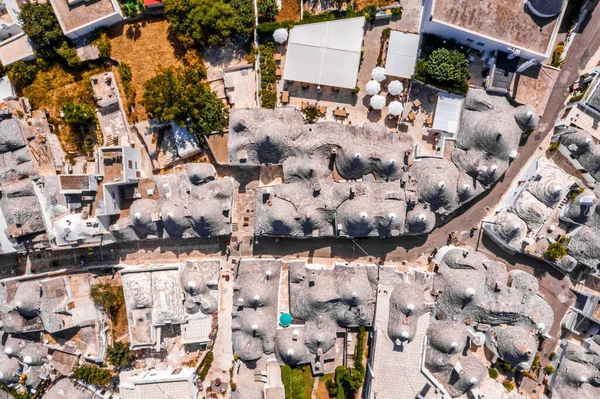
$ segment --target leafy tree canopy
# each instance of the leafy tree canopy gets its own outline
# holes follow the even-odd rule
[[[252,31],[252,21],[249,17],[247,1],[235,0],[230,3],[222,0],[165,0],[165,14],[172,30],[191,39],[200,46],[210,46],[222,44],[227,39],[237,34],[248,36]]]
[[[82,380],[90,384],[104,386],[108,385],[112,377],[111,373],[108,369],[99,367],[94,365],[85,365],[74,368],[73,378],[77,380]]]
[[[41,52],[46,54],[53,53],[55,49],[60,48],[65,39],[63,33],[54,13],[53,9],[49,3],[44,4],[40,3],[32,2],[21,5],[21,11],[19,18],[22,24],[23,31],[28,35],[29,39],[39,46]]]
[[[259,0],[257,3],[257,8],[259,16],[266,21],[274,21],[279,11],[277,3],[273,0]]]
[[[559,260],[563,258],[567,255],[567,249],[563,246],[561,242],[555,242],[549,244],[545,253],[546,258],[553,261]]]
[[[465,55],[455,50],[450,50],[443,48],[441,48],[434,51],[428,59],[427,69],[427,73],[431,78],[440,82],[448,82],[446,83],[458,82],[466,80],[470,75],[468,68],[468,61],[465,56]]]
[[[34,80],[36,76],[38,70],[36,64],[33,62],[17,61],[9,67],[7,74],[9,78],[15,85],[21,89],[31,84]]]
[[[112,346],[107,347],[107,358],[110,364],[116,367],[123,367],[129,365],[133,360],[133,353],[130,351],[128,343],[116,342]]]
[[[67,62],[68,66],[73,67],[77,67],[82,64],[80,60],[77,55],[75,48],[68,45],[66,41],[62,43],[61,47],[57,48],[56,51],[60,57],[61,57]]]
[[[64,115],[64,119],[66,123],[71,124],[84,124],[93,122],[95,118],[94,110],[87,104],[80,104],[69,101],[60,109]]]
[[[144,85],[143,103],[146,109],[151,116],[163,121],[173,120],[181,126],[187,125],[191,132],[199,136],[222,130],[228,124],[228,117],[227,112],[222,102],[202,80],[205,76],[195,68],[171,68],[160,68],[155,76],[147,81]]]
[[[90,295],[95,304],[101,307],[106,311],[112,313],[116,313],[120,307],[124,304],[124,298],[122,289],[118,290],[107,284],[97,284],[92,286],[90,291]]]

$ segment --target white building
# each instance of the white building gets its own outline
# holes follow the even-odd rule
[[[293,27],[290,32],[283,76],[284,80],[301,82],[334,87],[352,89],[356,86],[360,62],[365,22],[365,17],[359,17],[297,26]]]
[[[479,50],[496,51],[501,51],[527,59],[546,60],[551,56],[556,37],[565,8],[567,2],[563,0],[535,0],[527,1],[525,6],[520,2],[514,2],[503,0],[489,0],[484,3],[479,0],[426,0],[423,12],[421,31],[426,33],[430,33],[449,38],[454,38],[459,42]]]
[[[86,35],[99,28],[110,26],[123,20],[123,16],[117,0],[97,0],[93,1],[87,0],[50,0],[58,21],[64,33],[68,38],[73,39]]]
[[[102,195],[97,205],[100,209],[99,216],[112,215],[118,215],[121,211],[121,204],[126,202],[129,203],[138,197],[137,190],[137,183],[142,176],[141,168],[142,163],[140,150],[135,148],[123,146],[121,147],[103,147],[98,150],[98,175],[103,176]]]
[[[19,2],[15,0],[0,0],[0,61],[2,65],[7,66],[17,61],[24,60],[31,60],[35,58],[31,43],[22,29],[18,18],[20,13],[20,9]]]
[[[136,370],[123,372],[119,374],[120,382],[120,395],[121,399],[146,399],[161,398],[194,399],[198,398],[197,376],[196,369],[186,367],[184,368],[157,370]]]

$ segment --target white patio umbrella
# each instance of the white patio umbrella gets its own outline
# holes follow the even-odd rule
[[[366,85],[366,90],[367,94],[371,95],[375,95],[379,93],[381,89],[381,87],[380,83],[374,80],[370,80]]]
[[[385,97],[384,97],[380,95],[374,95],[370,100],[370,106],[375,109],[379,110],[383,108],[385,105],[386,101]]]
[[[388,86],[388,93],[392,95],[396,96],[401,94],[404,88],[402,83],[397,80],[393,80]]]
[[[390,114],[396,116],[401,115],[403,111],[403,107],[401,103],[398,101],[392,101],[388,106],[389,115]]]
[[[382,67],[377,67],[373,69],[371,74],[372,78],[378,82],[381,82],[386,79],[385,69]]]
[[[277,43],[281,44],[286,42],[288,38],[288,31],[284,28],[280,28],[276,30],[275,30],[273,34],[273,38]]]

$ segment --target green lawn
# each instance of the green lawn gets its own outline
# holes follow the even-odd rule
[[[302,366],[300,367],[292,368],[290,372],[286,372],[285,369],[282,369],[282,377],[286,393],[286,399],[310,399],[312,393],[314,381],[311,371],[310,366]],[[283,368],[290,367],[288,366],[283,366]],[[289,380],[288,377],[288,373],[289,373]]]

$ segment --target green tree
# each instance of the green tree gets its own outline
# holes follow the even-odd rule
[[[164,3],[164,11],[167,19],[170,25],[170,29],[186,37],[193,39],[198,45],[202,46],[206,45],[210,46],[223,44],[225,40],[229,38],[235,34],[237,30],[236,25],[237,21],[236,12],[232,6],[220,0],[166,0]]]
[[[80,60],[77,55],[75,48],[72,47],[65,41],[56,51],[58,55],[64,59],[70,67],[78,67],[82,64]]]
[[[108,369],[99,367],[94,365],[85,365],[76,367],[73,371],[73,378],[76,380],[82,380],[90,384],[104,386],[108,385],[112,377],[111,373]]]
[[[470,75],[468,67],[469,65],[465,55],[455,50],[450,50],[443,48],[441,48],[434,51],[430,56],[427,63],[427,73],[430,78],[442,83],[455,84],[465,81]]]
[[[504,386],[507,391],[510,392],[515,389],[515,383],[509,380],[505,380],[503,383]]]
[[[255,19],[254,9],[252,0],[225,0],[228,4],[232,6],[235,11],[236,9],[236,31],[237,35],[244,37],[250,37],[253,35]]]
[[[90,295],[95,304],[101,307],[104,311],[109,313],[114,320],[120,308],[124,303],[124,297],[122,288],[116,288],[106,284],[96,284],[91,287]]]
[[[50,55],[54,53],[56,48],[60,48],[65,39],[61,28],[57,20],[52,7],[48,2],[44,4],[35,2],[25,3],[21,6],[21,10],[19,17],[24,32],[28,35],[29,39],[37,45],[42,55]]]
[[[321,114],[319,108],[316,104],[310,104],[308,105],[307,105],[303,112],[304,112],[307,122],[310,124],[314,123],[320,116]]]
[[[116,367],[123,367],[131,364],[134,358],[133,353],[130,351],[128,343],[116,342],[112,346],[107,347],[107,358],[110,364]]]
[[[555,370],[554,366],[550,364],[546,368],[546,374],[549,375],[553,374],[555,371]]]
[[[61,107],[61,112],[63,113],[65,122],[69,124],[87,124],[93,122],[95,118],[94,110],[87,104],[83,104],[76,103],[72,101],[69,101]]]
[[[495,379],[497,378],[499,374],[497,370],[493,368],[488,368],[488,374],[490,378]]]
[[[228,115],[223,103],[203,80],[203,73],[195,68],[181,68],[171,67],[169,68],[160,68],[155,76],[147,81],[144,85],[143,103],[150,115],[162,121],[175,121],[181,126],[187,125],[191,132],[199,136],[208,134],[214,131],[220,131],[228,124]]]
[[[94,43],[97,48],[99,52],[99,57],[102,58],[106,59],[110,57],[112,48],[111,43],[106,32],[102,32],[99,36],[94,42]]]
[[[550,260],[555,261],[559,260],[563,258],[567,255],[567,249],[563,246],[561,242],[555,242],[549,244],[546,251],[545,252],[545,257]]]
[[[13,64],[9,66],[7,74],[9,78],[17,87],[21,89],[31,84],[35,79],[38,69],[35,62],[18,61]]]
[[[259,0],[257,3],[257,8],[258,14],[261,19],[265,21],[274,21],[279,11],[277,3],[273,0]]]
[[[124,62],[121,62],[119,66],[119,71],[121,76],[122,82],[131,82],[132,78],[132,74],[131,67],[130,65]]]

